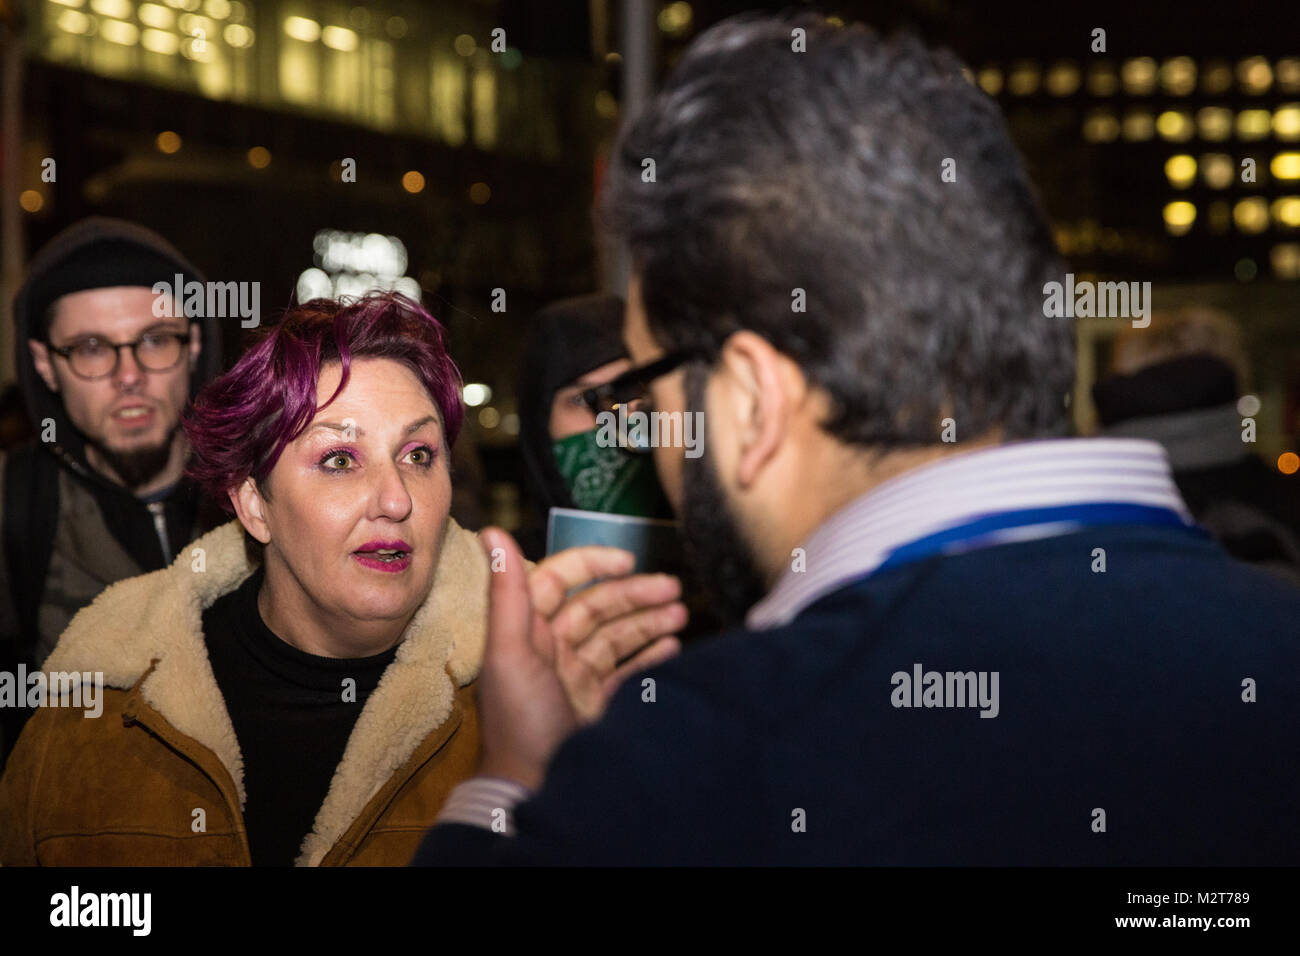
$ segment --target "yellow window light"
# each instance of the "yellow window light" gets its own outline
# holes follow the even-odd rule
[[[1087,88],[1089,93],[1095,96],[1108,96],[1113,95],[1119,90],[1119,80],[1113,68],[1106,64],[1097,64],[1089,68],[1087,76]]]
[[[135,24],[117,20],[103,20],[99,28],[99,35],[107,41],[124,46],[131,46],[137,44],[139,37],[139,29]]]
[[[1272,126],[1272,116],[1269,110],[1263,109],[1252,109],[1239,112],[1236,119],[1238,137],[1243,140],[1255,140],[1262,139],[1268,136]]]
[[[91,0],[91,9],[102,16],[111,18],[124,19],[132,16],[132,6],[129,0]]]
[[[693,19],[693,12],[690,4],[681,0],[677,0],[664,6],[658,15],[658,25],[661,31],[672,36],[681,36],[690,29]]]
[[[1126,60],[1121,69],[1121,75],[1125,89],[1128,93],[1136,95],[1146,95],[1154,91],[1156,83],[1157,71],[1155,61],[1150,57],[1140,57]]]
[[[1155,122],[1151,114],[1146,112],[1131,112],[1125,115],[1122,124],[1122,134],[1125,139],[1131,141],[1143,141],[1151,139],[1155,130]]]
[[[1037,64],[1032,61],[1021,61],[1013,66],[1008,76],[1007,85],[1008,90],[1012,95],[1021,96],[1031,95],[1037,91],[1040,80],[1040,72]]]
[[[1077,91],[1080,85],[1080,72],[1076,65],[1067,61],[1055,63],[1048,71],[1045,85],[1050,95],[1063,97],[1071,95]]]
[[[1233,219],[1235,224],[1240,231],[1254,234],[1262,232],[1268,228],[1269,222],[1268,205],[1262,197],[1252,197],[1240,201],[1233,207]]]
[[[320,25],[314,20],[299,16],[291,16],[284,19],[284,33],[291,38],[304,42],[314,42],[320,37],[321,31]]]
[[[1112,142],[1120,135],[1120,123],[1113,113],[1106,111],[1096,111],[1091,113],[1086,117],[1083,127],[1084,138],[1090,142]]]
[[[1196,179],[1197,165],[1196,160],[1190,155],[1181,154],[1172,156],[1166,161],[1164,169],[1167,178],[1172,186],[1176,188],[1186,188],[1192,185]]]
[[[175,15],[173,11],[156,3],[142,3],[138,9],[137,14],[138,19],[146,26],[165,30],[173,27],[175,20]]]
[[[1300,140],[1300,104],[1291,103],[1281,105],[1274,111],[1272,123],[1274,133],[1277,138],[1284,141]]]
[[[1197,212],[1195,205],[1186,201],[1177,201],[1166,204],[1162,213],[1167,231],[1173,235],[1183,235],[1190,230],[1195,221]]]
[[[1231,110],[1223,107],[1204,107],[1198,111],[1196,115],[1200,136],[1204,139],[1216,142],[1225,141],[1231,137],[1233,128],[1233,114]]]
[[[1285,196],[1277,199],[1272,203],[1271,212],[1274,222],[1286,228],[1300,228],[1300,196]]]
[[[232,23],[225,26],[222,33],[223,38],[228,46],[237,49],[245,49],[252,46],[254,42],[254,32],[246,26],[236,23]]]
[[[1237,77],[1242,90],[1250,94],[1261,94],[1267,91],[1272,83],[1273,76],[1271,67],[1267,59],[1261,56],[1255,56],[1241,60],[1237,67]]]
[[[150,28],[143,31],[140,40],[140,45],[148,51],[164,55],[173,55],[178,52],[180,43],[176,34],[168,31]]]
[[[61,12],[56,21],[56,25],[61,31],[75,35],[85,35],[89,33],[92,27],[92,22],[90,17],[80,11],[72,9],[68,9]]]
[[[1300,278],[1300,243],[1289,242],[1276,245],[1270,250],[1270,262],[1275,274],[1284,279],[1295,279]]]
[[[1275,81],[1279,92],[1286,93],[1293,93],[1300,92],[1300,58],[1294,57],[1279,59],[1276,65],[1275,72]]]
[[[980,86],[988,95],[996,97],[1001,91],[1003,87],[1003,79],[1001,71],[995,67],[985,67],[978,72],[978,82]]]
[[[1189,114],[1177,111],[1164,111],[1156,118],[1156,127],[1162,139],[1173,141],[1182,142],[1191,138],[1194,133],[1194,125]]]
[[[344,27],[331,25],[324,28],[321,34],[321,42],[328,48],[341,52],[353,52],[358,48],[359,42],[358,34],[354,31]]]
[[[1275,155],[1270,163],[1270,171],[1276,179],[1287,180],[1293,180],[1300,179],[1300,152],[1286,152]]]
[[[1211,153],[1202,155],[1200,166],[1203,179],[1207,185],[1215,189],[1226,189],[1232,184],[1235,173],[1233,158],[1227,154],[1219,153]]]
[[[1167,93],[1178,96],[1188,95],[1194,91],[1197,77],[1196,65],[1192,58],[1187,56],[1178,56],[1165,61],[1161,66],[1159,75],[1161,86]]]

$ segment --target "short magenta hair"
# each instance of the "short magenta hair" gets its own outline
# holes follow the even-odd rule
[[[182,423],[193,450],[187,473],[227,511],[233,511],[227,492],[249,477],[263,484],[287,445],[303,432],[317,413],[316,392],[323,365],[341,362],[341,380],[335,392],[321,407],[329,405],[347,385],[351,361],[361,358],[387,358],[408,366],[425,387],[440,412],[448,449],[454,443],[464,419],[461,374],[444,347],[445,328],[416,302],[400,293],[372,293],[353,300],[315,299],[291,308],[276,325],[269,327],[228,372],[203,387]]]

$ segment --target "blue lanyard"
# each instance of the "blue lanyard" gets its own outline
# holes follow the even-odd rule
[[[1189,524],[1176,512],[1167,508],[1124,503],[1098,503],[1059,506],[1001,512],[989,515],[916,539],[893,550],[876,570],[881,570],[940,554],[952,554],[988,547],[1029,537],[1050,536],[1072,533],[1086,527],[1105,525],[1172,527],[1206,538],[1204,530]],[[1040,535],[1024,534],[1027,530],[1039,525]]]

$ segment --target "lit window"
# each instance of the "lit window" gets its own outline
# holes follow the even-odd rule
[[[287,36],[303,42],[314,42],[320,37],[321,29],[317,22],[308,18],[297,16],[292,16],[285,19],[284,24],[284,31]]]
[[[1068,96],[1074,93],[1080,86],[1080,77],[1078,67],[1068,62],[1062,62],[1053,65],[1048,72],[1046,79],[1046,86],[1049,93],[1054,96]]]
[[[1127,60],[1123,65],[1121,73],[1125,89],[1128,93],[1135,95],[1143,95],[1150,94],[1155,88],[1157,70],[1154,59],[1147,57],[1140,57]]]
[[[1281,105],[1274,111],[1272,124],[1274,133],[1279,140],[1292,141],[1300,139],[1300,104],[1294,104]]]
[[[1197,166],[1195,159],[1189,155],[1181,154],[1170,157],[1166,162],[1164,168],[1167,179],[1174,188],[1187,188],[1195,181]]]
[[[1146,112],[1130,112],[1123,118],[1122,131],[1124,139],[1131,141],[1142,141],[1151,139],[1155,130],[1155,122],[1151,114]]]
[[[978,76],[978,82],[980,86],[988,95],[996,97],[1002,91],[1003,81],[1001,71],[991,65],[980,70]]]
[[[1194,125],[1189,114],[1175,111],[1165,111],[1156,118],[1156,127],[1162,139],[1180,142],[1190,139],[1194,132]]]
[[[1040,80],[1040,75],[1038,65],[1031,61],[1022,61],[1014,65],[1008,76],[1007,86],[1010,93],[1017,96],[1026,96],[1031,95],[1037,91]]]
[[[1269,110],[1261,109],[1239,111],[1237,118],[1237,136],[1243,140],[1255,140],[1262,139],[1268,136],[1272,126],[1272,117]]]
[[[1284,152],[1274,156],[1270,164],[1270,171],[1275,178],[1283,180],[1295,180],[1300,179],[1300,152]]]
[[[1227,140],[1231,136],[1233,123],[1233,115],[1231,110],[1223,107],[1204,107],[1197,112],[1197,123],[1201,138],[1215,142]]]
[[[1267,60],[1262,55],[1240,60],[1237,67],[1237,77],[1242,90],[1250,94],[1262,94],[1268,90],[1272,82],[1272,70]]]
[[[1200,166],[1203,179],[1207,185],[1215,189],[1224,189],[1229,187],[1233,182],[1235,171],[1233,157],[1219,152],[1202,155]]]
[[[1112,142],[1120,135],[1120,123],[1112,112],[1099,110],[1089,114],[1085,120],[1083,128],[1084,137],[1090,142]]]
[[[1180,56],[1165,61],[1160,70],[1160,82],[1162,87],[1167,93],[1178,96],[1189,95],[1195,88],[1197,73],[1195,63],[1190,57]]]
[[[1173,235],[1182,235],[1190,231],[1195,220],[1197,211],[1194,204],[1184,201],[1176,201],[1168,204],[1164,207],[1163,216],[1167,231]]]
[[[1262,197],[1252,197],[1240,201],[1233,207],[1233,220],[1239,230],[1246,233],[1257,234],[1267,229],[1269,224],[1269,214],[1267,202]]]

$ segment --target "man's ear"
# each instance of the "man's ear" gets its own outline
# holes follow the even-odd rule
[[[266,513],[266,500],[252,477],[248,477],[239,485],[229,490],[228,494],[237,516],[242,525],[251,536],[264,545],[269,544],[270,536]]]
[[[759,335],[746,329],[729,336],[721,351],[720,363],[730,381],[729,394],[722,400],[731,402],[730,412],[737,431],[736,481],[742,489],[750,486],[790,436],[793,410],[801,402],[806,386],[797,366]]]
[[[51,392],[60,392],[57,378],[54,372],[51,354],[47,344],[36,339],[29,339],[28,343],[36,370],[38,374]]]

